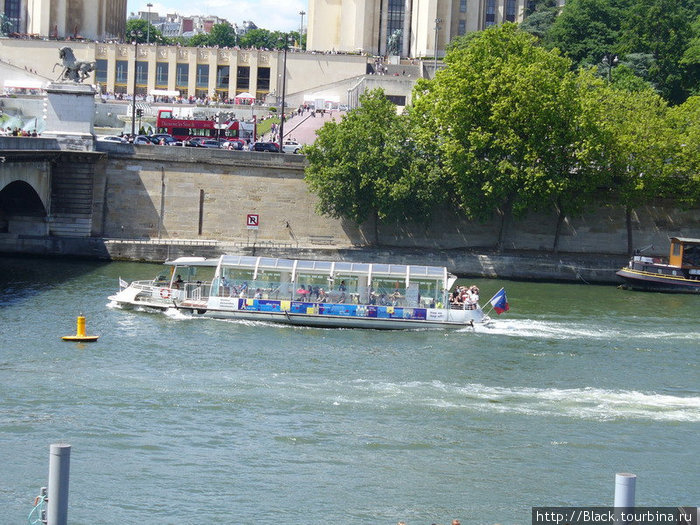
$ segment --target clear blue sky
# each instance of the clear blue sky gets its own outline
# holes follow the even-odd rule
[[[169,0],[150,0],[152,5],[151,12],[156,12],[162,15],[169,13],[177,13],[183,15],[216,15],[240,26],[244,20],[251,20],[259,27],[273,31],[277,30],[284,31],[299,30],[301,19],[300,11],[308,12],[308,0],[203,0],[199,1]],[[127,15],[141,11],[148,11],[147,4],[149,0],[127,0]],[[304,16],[304,29],[307,25],[308,14]]]

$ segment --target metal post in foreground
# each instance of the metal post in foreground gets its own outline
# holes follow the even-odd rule
[[[636,475],[629,473],[617,473],[615,477],[615,483],[614,506],[616,514],[621,513],[626,509],[633,509],[635,504],[635,495]],[[619,522],[626,523],[626,521],[621,519]]]
[[[69,485],[70,455],[71,445],[65,444],[52,444],[50,447],[50,456],[48,490],[47,525],[67,525]]]

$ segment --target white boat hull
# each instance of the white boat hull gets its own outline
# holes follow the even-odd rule
[[[133,284],[108,298],[119,306],[126,309],[140,308],[164,311],[173,308],[198,316],[216,319],[258,321],[303,326],[329,328],[353,328],[395,330],[418,329],[457,329],[485,323],[491,320],[480,309],[468,310],[457,310],[429,308],[402,308],[387,306],[323,303],[312,303],[296,301],[263,300],[213,297],[201,301],[185,300],[181,291],[155,287]],[[342,311],[345,315],[335,315],[334,312]],[[261,311],[265,308],[277,311]]]

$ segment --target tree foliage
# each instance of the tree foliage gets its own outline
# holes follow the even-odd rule
[[[560,14],[547,30],[545,24],[530,31],[540,36],[547,47],[559,49],[573,61],[573,67],[590,67],[598,64],[599,72],[607,74],[601,64],[602,57],[617,55],[621,64],[625,64],[633,70],[635,74],[651,84],[671,104],[680,104],[690,95],[700,91],[700,4],[696,0],[567,0]],[[531,22],[526,19],[521,26],[528,31],[537,21]],[[638,61],[638,57],[646,57],[643,64]],[[537,10],[531,16],[539,15]]]
[[[458,197],[458,204],[468,217],[488,220],[497,209],[506,221],[511,213],[518,215],[555,204],[572,211],[584,204],[597,185],[581,173],[589,163],[582,133],[587,128],[579,121],[578,80],[576,74],[571,72],[570,61],[537,45],[535,38],[510,23],[481,33],[464,48],[458,47],[444,58],[448,66],[438,74],[434,82],[416,91],[416,108],[424,117],[422,133],[434,133],[444,165],[444,170]]]
[[[306,180],[310,188],[319,198],[318,211],[326,215],[347,218],[360,225],[372,218],[375,228],[378,222],[407,219],[422,219],[432,211],[440,192],[430,186],[430,180],[424,177],[411,161],[415,153],[415,147],[408,138],[408,130],[403,119],[396,112],[396,108],[385,96],[382,90],[375,90],[361,96],[361,106],[343,117],[340,123],[328,122],[319,131],[315,143],[305,149],[309,164],[306,170]]]
[[[630,52],[651,53],[654,57],[655,63],[650,72],[653,81],[658,87],[665,99],[674,104],[680,103],[687,98],[688,92],[693,87],[685,76],[686,72],[681,62],[693,38],[693,28],[692,23],[700,13],[700,4],[695,0],[636,0],[631,6],[624,21],[621,42],[623,49]]]
[[[649,55],[632,54],[602,78],[596,68],[572,68],[572,62],[557,51],[539,45],[537,38],[509,23],[454,41],[445,58],[446,65],[433,80],[419,79],[414,89],[412,106],[399,116],[380,90],[362,97],[360,108],[349,113],[340,123],[325,124],[308,153],[307,183],[319,197],[319,212],[336,217],[344,217],[360,224],[374,217],[374,222],[393,220],[428,220],[435,209],[446,208],[461,211],[466,217],[487,220],[501,214],[500,247],[511,216],[554,208],[558,217],[552,249],[557,250],[560,231],[565,217],[605,203],[625,206],[627,213],[628,247],[632,250],[632,211],[661,197],[688,206],[700,205],[700,97],[691,97],[684,103],[672,106],[643,78],[654,62]]]
[[[599,63],[603,56],[609,53],[617,53],[619,35],[630,0],[568,0],[560,16],[555,20],[545,38],[546,44],[551,48],[555,47],[572,60],[574,66],[591,65]]]
[[[154,27],[149,21],[142,19],[129,19],[126,24],[125,37],[125,42],[132,42],[136,41],[140,44],[150,41],[150,43],[157,43],[168,44],[171,42],[162,35],[161,31]],[[137,35],[135,36],[130,35],[133,31]],[[137,36],[140,31],[141,36]]]

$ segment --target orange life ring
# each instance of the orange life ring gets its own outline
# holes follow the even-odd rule
[[[165,299],[169,299],[171,295],[171,293],[169,289],[165,288],[161,288],[160,291],[160,296]]]

